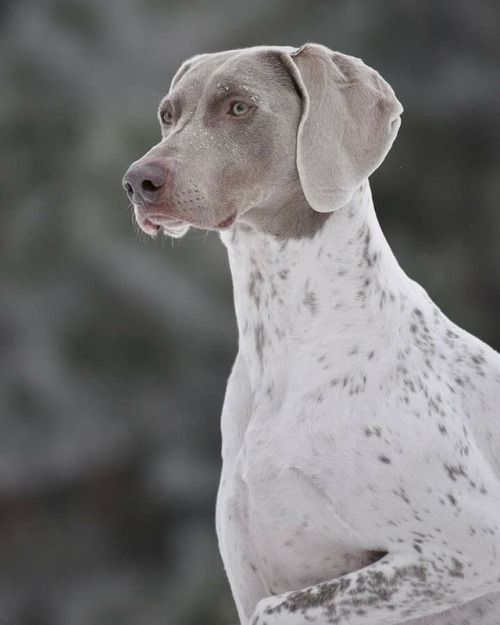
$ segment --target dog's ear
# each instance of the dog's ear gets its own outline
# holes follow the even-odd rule
[[[312,208],[320,212],[330,212],[345,205],[359,186],[381,163],[392,145],[400,125],[400,115],[403,109],[389,84],[374,70],[363,63],[360,59],[339,53],[317,44],[306,44],[292,53],[282,52],[282,58],[292,75],[303,98],[303,110],[297,137],[297,167],[305,196]]]

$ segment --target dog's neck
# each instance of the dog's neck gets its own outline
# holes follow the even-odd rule
[[[336,361],[332,366],[341,375],[347,361],[352,368],[354,360],[366,363],[374,354],[381,341],[388,340],[396,333],[402,317],[401,312],[417,287],[400,268],[381,230],[374,210],[369,184],[366,180],[347,205],[323,218],[314,231],[308,230],[307,235],[285,238],[262,232],[259,227],[237,222],[232,229],[221,233],[221,239],[227,248],[233,280],[235,305],[239,335],[239,348],[248,364],[253,387],[257,388],[263,379],[275,378],[280,369],[286,370],[295,358],[310,358],[313,366],[321,367],[323,354],[334,354]]]

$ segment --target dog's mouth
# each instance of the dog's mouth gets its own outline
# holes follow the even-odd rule
[[[235,212],[217,224],[216,228],[219,229],[226,229],[230,227],[234,222],[236,218],[236,212]]]
[[[167,235],[178,238],[184,235],[191,226],[202,228],[201,223],[198,227],[196,223],[189,223],[185,221],[159,213],[149,213],[145,211],[139,206],[136,205],[135,210],[136,221],[143,232],[153,237],[162,232]],[[204,226],[205,228],[219,230],[225,230],[232,226],[237,216],[236,211],[221,221],[215,226]]]
[[[175,238],[178,238],[184,235],[191,225],[183,221],[177,219],[166,217],[163,215],[152,215],[144,216],[137,214],[136,216],[137,222],[142,231],[151,236],[155,236],[162,231],[166,234]]]

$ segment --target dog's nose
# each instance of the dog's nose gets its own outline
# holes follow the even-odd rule
[[[142,163],[138,162],[131,165],[123,178],[122,183],[123,187],[131,200],[137,203],[141,203],[141,201],[154,202],[160,194],[162,187],[166,184],[168,176],[168,170],[155,163]]]

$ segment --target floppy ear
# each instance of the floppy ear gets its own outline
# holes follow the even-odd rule
[[[293,77],[303,97],[303,110],[297,136],[297,168],[305,196],[312,208],[320,212],[330,212],[345,205],[360,185],[381,163],[392,145],[400,125],[400,115],[403,109],[389,84],[374,70],[363,63],[360,59],[339,53],[317,44],[307,44],[292,53],[282,52],[282,57]]]

